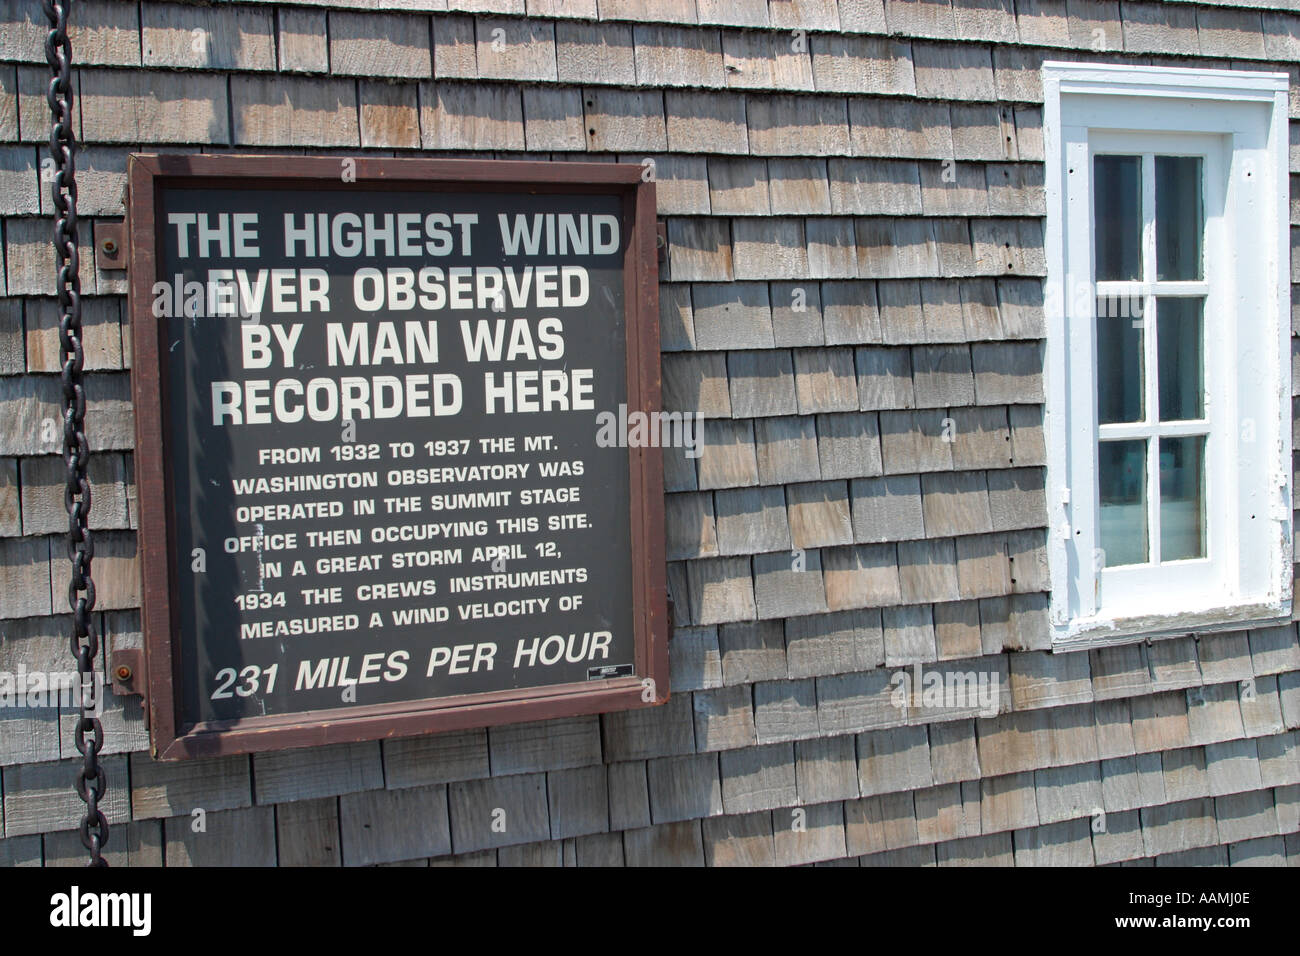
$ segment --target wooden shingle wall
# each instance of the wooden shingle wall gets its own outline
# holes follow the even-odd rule
[[[669,580],[679,625],[671,645],[673,699],[661,709],[420,738],[167,765],[149,759],[138,700],[113,699],[105,724],[113,864],[803,864],[1279,864],[1300,859],[1300,653],[1295,626],[1051,655],[1046,615],[1041,277],[1045,276],[1041,64],[1045,58],[1300,71],[1300,16],[1291,0],[1135,2],[1108,0],[314,0],[209,4],[83,0],[76,9],[80,205],[88,244],[100,219],[121,216],[126,154],[137,149],[653,161],[670,246],[660,288],[665,406],[707,415],[702,456],[666,462]],[[57,362],[48,204],[41,178],[48,128],[39,4],[0,1],[0,671],[66,667]],[[100,629],[114,642],[139,642],[128,334],[122,274],[99,273],[87,252],[83,268]],[[0,865],[80,863],[70,713],[0,709]],[[923,672],[996,678],[1001,693],[989,709],[894,699],[896,674]],[[1300,143],[1300,83],[1292,84],[1292,144]]]

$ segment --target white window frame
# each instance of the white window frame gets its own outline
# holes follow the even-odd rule
[[[1048,551],[1051,626],[1056,647],[1099,646],[1155,637],[1274,624],[1290,621],[1293,571],[1292,502],[1288,74],[1280,73],[1048,62],[1043,65],[1047,280],[1045,286]],[[1098,568],[1097,418],[1094,320],[1092,158],[1097,153],[1172,152],[1204,156],[1206,282],[1182,284],[1207,295],[1204,324],[1206,411],[1211,430],[1205,453],[1207,552],[1205,559],[1121,568]],[[1149,211],[1154,188],[1144,170],[1144,261],[1154,247]]]

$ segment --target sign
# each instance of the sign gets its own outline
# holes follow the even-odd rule
[[[410,160],[136,155],[130,160],[131,304],[148,704],[153,751],[164,759],[377,738],[653,705],[668,694],[662,477],[659,434],[628,425],[657,411],[660,395],[654,189],[638,165]]]

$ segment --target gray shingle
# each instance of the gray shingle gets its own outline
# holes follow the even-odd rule
[[[625,865],[624,851],[621,833],[610,833],[581,836],[575,840],[575,853],[576,865],[583,867],[620,867]]]
[[[297,800],[375,789],[383,786],[384,780],[380,746],[377,740],[352,744],[343,744],[307,749],[259,753],[254,758],[254,797],[257,804],[266,805]]]
[[[1102,761],[1101,765],[1103,805],[1108,814],[1141,808],[1167,802],[1161,754],[1148,754],[1135,757],[1126,757]]]
[[[813,86],[811,58],[805,42],[798,50],[790,40],[789,35],[765,31],[743,31],[727,30],[722,32],[722,46],[727,85],[733,88],[749,88],[793,90],[811,90]]]
[[[835,282],[822,285],[822,297],[824,305],[823,321],[826,345],[878,342],[882,339],[880,314],[878,309],[876,284],[869,282]]]
[[[979,163],[945,160],[941,162],[928,161],[920,164],[920,198],[925,215],[987,215],[989,211],[989,196],[984,165]]]
[[[931,768],[934,783],[941,784],[977,779],[981,776],[976,739],[976,726],[974,720],[960,720],[935,723],[929,727]]]
[[[634,84],[636,80],[634,59],[633,28],[629,25],[617,23],[588,23],[569,20],[558,20],[555,25],[556,55],[559,81],[570,83]],[[435,33],[439,23],[445,18],[435,18]]]
[[[722,814],[722,800],[718,771],[718,755],[712,753],[648,760],[647,767],[652,820],[657,824],[699,819]]]
[[[1086,763],[1072,766],[1042,769],[1035,772],[1035,790],[1040,824],[1044,825],[1084,817],[1092,817],[1102,811],[1103,802],[1099,763]]]
[[[905,35],[950,37],[955,35],[956,26],[953,9],[948,0],[886,0],[885,9],[886,19],[891,31]]]
[[[803,739],[817,736],[818,722],[814,681],[808,679],[803,681],[784,680],[758,683],[754,687],[754,723],[758,742],[762,744]]]
[[[640,85],[659,86],[696,86],[713,87],[722,86],[724,76],[720,35],[716,30],[685,29],[671,26],[638,26],[633,28],[637,81]]]
[[[667,149],[667,136],[662,92],[657,90],[624,90],[590,87],[583,90],[589,149],[616,152],[647,151],[663,151]]]
[[[949,105],[942,103],[930,103],[904,99],[854,98],[849,103],[852,155],[909,158],[946,158],[954,156],[951,120]]]
[[[757,464],[759,481],[764,484],[778,484],[820,477],[818,444],[815,420],[809,417],[761,418],[753,424],[757,443]]]
[[[749,421],[732,421],[705,419],[699,438],[698,475],[698,486],[701,490],[753,485],[758,483],[758,464],[754,444],[754,424]]]
[[[978,602],[972,600],[936,604],[933,608],[936,652],[939,660],[950,660],[979,656],[982,649]],[[961,575],[959,566],[959,585]]]
[[[873,414],[851,414],[818,415],[816,419],[817,443],[821,477],[829,479],[879,475],[883,469],[880,444],[878,418]]]
[[[791,743],[779,743],[740,750],[723,751],[720,757],[723,804],[728,814],[749,812],[793,805],[798,799],[795,775],[794,749]]]
[[[801,218],[771,218],[760,219],[747,218],[734,220],[732,224],[734,270],[736,279],[801,278],[810,275],[807,241],[805,237],[804,222]]]
[[[685,92],[669,90],[664,95],[668,143],[670,148],[677,151],[696,151],[706,144],[709,152],[745,154],[749,149],[744,97],[730,93]]]
[[[730,387],[732,416],[750,418],[794,414],[797,409],[794,369],[791,354],[788,350],[767,350],[763,351],[735,351],[727,355],[727,371]]]
[[[1217,8],[1197,9],[1196,21],[1200,53],[1204,56],[1259,59],[1265,56],[1265,43],[1260,12]]]
[[[697,347],[707,349],[771,348],[774,344],[768,286],[764,283],[695,284],[692,288],[693,315]],[[671,227],[676,220],[670,220],[670,243],[674,242]],[[728,263],[730,258],[729,236],[726,241]]]
[[[665,531],[668,560],[673,560],[714,555],[718,553],[718,547],[712,494],[700,493],[669,495],[666,500],[665,511]]]
[[[387,787],[396,788],[443,783],[488,775],[489,771],[487,731],[480,729],[427,736],[383,741],[384,776]]]
[[[993,531],[988,490],[984,473],[976,471],[929,474],[920,476],[925,529],[926,536],[948,536],[978,534]]]
[[[703,821],[703,837],[708,866],[775,866],[775,856],[772,837],[772,818],[769,812],[758,812],[752,814],[711,818]]]
[[[767,215],[770,211],[767,161],[759,158],[722,157],[712,156],[707,159],[711,211],[715,215]]]
[[[785,617],[828,610],[819,551],[796,549],[789,553],[773,553],[756,555],[753,560],[754,577],[753,586],[758,618]]]
[[[778,866],[793,866],[806,865],[816,861],[836,859],[845,856],[846,850],[842,803],[836,802],[785,811],[779,810],[773,812],[775,848]]]
[[[663,706],[602,714],[604,758],[608,762],[646,759],[654,757],[694,752],[694,725],[690,694],[673,694]],[[615,788],[611,771],[611,791]]]
[[[369,865],[447,854],[451,849],[451,837],[448,822],[447,786],[439,785],[431,787],[371,791],[341,796],[338,802],[343,864],[348,866]],[[412,820],[419,820],[419,826],[410,826]]]
[[[526,146],[522,106],[522,97],[517,87],[439,81],[434,83],[422,83],[420,89],[422,143],[425,149],[523,150]]]
[[[275,812],[277,861],[280,866],[338,866],[342,863],[340,843],[339,814],[339,802],[336,798],[326,797],[313,800],[295,801],[277,806]]]
[[[875,610],[856,610],[838,613],[813,615],[788,619],[785,624],[786,657],[789,676],[795,678],[830,675],[870,669],[884,663],[883,638],[879,612]]]
[[[916,92],[913,70],[913,56],[910,44],[883,37],[869,37],[840,34],[813,35],[810,40],[815,87],[821,92],[896,94],[911,94]]]
[[[797,785],[800,803],[806,804],[821,803],[835,800],[856,799],[859,792],[855,737],[847,735],[798,741],[795,745]]]
[[[991,100],[996,97],[991,57],[988,49],[978,46],[956,46],[948,44],[912,43],[912,53],[917,95],[930,98],[964,100],[976,99]]]
[[[1205,773],[1205,788],[1195,796],[1219,796],[1263,788],[1263,784],[1256,741],[1250,740],[1235,740],[1193,749],[1203,753],[1203,762]],[[1171,795],[1169,799],[1178,799]]]
[[[1003,832],[989,835],[958,840],[940,844],[935,847],[938,866],[991,866],[1008,867],[1014,865],[1014,855],[1013,838],[1011,832]]]
[[[750,148],[755,155],[782,156],[789,155],[806,156],[846,155],[849,151],[849,123],[846,100],[838,97],[821,97],[815,98],[779,95],[748,100],[748,124]]]
[[[749,26],[764,27],[769,24],[768,5],[764,0],[697,0],[696,4],[699,23],[704,24],[717,23],[736,26]]]
[[[881,671],[817,678],[817,696],[820,729],[823,735],[851,733],[897,725],[900,721],[898,712],[891,702],[892,687],[888,675]]]
[[[718,687],[722,685],[721,655],[718,644],[717,627],[688,628],[678,627],[672,630],[670,637],[670,685],[675,692],[680,692]]]
[[[275,866],[276,862],[274,807],[256,806],[243,809],[216,812],[206,816],[203,829],[195,830],[191,817],[185,816],[163,821],[166,866],[224,867],[235,866]]]
[[[791,543],[796,548],[812,548],[851,543],[854,539],[851,525],[847,482],[800,483],[787,486],[786,493],[790,519]]]
[[[785,159],[774,158],[768,162],[769,176],[769,189],[772,213],[776,215],[807,215],[828,214],[832,212],[826,162],[822,160],[797,158]],[[815,220],[809,224],[809,237],[811,242],[812,227],[821,221]]]
[[[896,546],[892,544],[870,544],[851,547],[829,548],[822,551],[827,602],[830,610],[837,610],[893,604],[901,600]]]
[[[1190,738],[1193,744],[1213,743],[1241,737],[1244,733],[1238,699],[1239,688],[1235,683],[1191,688],[1185,692],[1188,703],[1187,714]]]
[[[687,567],[691,607],[691,621],[697,624],[710,624],[753,619],[755,615],[754,581],[751,575],[750,561],[747,557],[734,558],[703,559],[690,562]]]
[[[955,600],[961,597],[958,587],[954,544],[951,540],[901,541],[898,546],[901,595],[903,602],[908,603]]]
[[[1089,820],[1083,819],[1047,825],[1028,831],[1018,831],[1014,834],[1016,866],[1092,866],[1095,862],[1092,847]]]
[[[821,294],[820,284],[815,283],[771,283],[772,318],[775,346],[814,346],[824,344],[825,338],[822,321]]]
[[[488,732],[489,755],[493,776],[587,766],[601,761],[599,719],[594,715],[508,725],[490,728]]]
[[[418,108],[418,92],[416,84],[404,84],[362,81],[359,85],[359,109],[361,144],[368,147],[420,148],[421,143]],[[577,143],[583,143],[580,136]]]
[[[807,247],[807,274],[812,277],[828,279],[850,279],[858,276],[858,269],[854,220],[848,217],[812,218],[805,221],[805,232]]]
[[[918,823],[918,835],[924,840],[932,836],[938,840],[949,840],[961,837],[969,838],[981,832],[980,809],[978,786],[974,781],[932,788],[915,795]],[[934,863],[925,862],[921,865],[936,865],[937,855]]]
[[[545,774],[538,773],[451,783],[448,788],[452,848],[459,853],[548,839],[550,835]]]
[[[136,819],[189,815],[197,807],[209,812],[249,806],[252,801],[249,758],[243,755],[182,763],[165,763],[151,759],[142,753],[130,756],[132,817]]]
[[[926,727],[906,727],[861,734],[857,737],[859,787],[863,796],[921,789],[933,785],[928,734]]]
[[[786,509],[786,495],[780,486],[751,489],[721,490],[715,493],[719,552],[723,554],[750,554],[757,551],[788,550],[791,546],[791,538]]]
[[[585,149],[587,135],[585,130],[581,91],[576,89],[558,89],[543,87],[526,87],[523,91],[522,108],[526,145],[529,150],[581,151]],[[689,213],[705,211],[681,202],[682,190],[672,188],[673,184],[661,178],[657,191],[661,209],[666,213]],[[661,169],[668,164],[660,160],[657,168]]]
[[[833,158],[827,163],[830,187],[831,211],[841,214],[878,215],[882,214],[917,215],[923,209],[917,162],[911,161],[891,161]]]
[[[647,761],[642,760],[623,763],[613,763],[608,766],[608,797],[610,830],[619,831],[650,825],[650,818],[647,767]]]
[[[752,690],[746,685],[736,685],[713,690],[692,693],[697,749],[702,752],[740,748],[753,745],[757,740],[753,714]]]
[[[624,848],[627,866],[643,866],[704,866],[705,862],[700,821],[686,821],[624,832]]]
[[[331,11],[329,15],[329,64],[332,72],[340,75],[388,76],[408,79],[432,77],[431,49],[428,18],[397,14],[376,15]],[[207,64],[177,63],[175,65],[190,66]]]
[[[1144,645],[1137,644],[1098,649],[1090,652],[1089,668],[1091,673],[1094,699],[1102,700],[1120,697],[1136,696],[1150,692],[1151,684]]]
[[[300,9],[278,10],[278,60],[280,70],[323,73],[329,70],[326,12]]]
[[[859,399],[863,410],[895,409],[911,408],[915,406],[915,399],[912,374],[912,350],[907,348],[880,348],[868,347],[855,349],[855,361],[858,380]],[[886,314],[892,316],[893,309],[889,309]]]
[[[1179,803],[1172,803],[1154,807],[1142,808],[1141,814],[1144,842],[1147,855],[1157,855],[1201,847],[1218,842],[1218,833],[1212,800],[1207,798]]]

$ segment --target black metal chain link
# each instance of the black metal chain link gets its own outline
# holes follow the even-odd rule
[[[62,370],[64,456],[66,468],[65,505],[69,517],[67,548],[72,568],[67,597],[74,616],[71,646],[81,682],[78,718],[74,728],[75,744],[83,759],[74,787],[87,808],[80,825],[81,840],[89,854],[89,866],[107,866],[101,852],[109,839],[108,822],[99,807],[107,788],[107,779],[97,757],[103,745],[102,725],[96,715],[100,685],[96,682],[95,663],[100,644],[90,619],[96,602],[91,570],[94,548],[88,524],[93,494],[87,477],[89,449],[84,426],[86,404],[83,377],[84,357],[82,336],[75,175],[75,139],[72,117],[74,95],[70,75],[72,54],[67,27],[72,0],[41,0],[50,28],[44,47],[52,75],[47,94],[52,120],[49,150],[54,166],[51,193],[55,214],[54,241],[57,263],[57,291],[60,309],[59,333]]]

